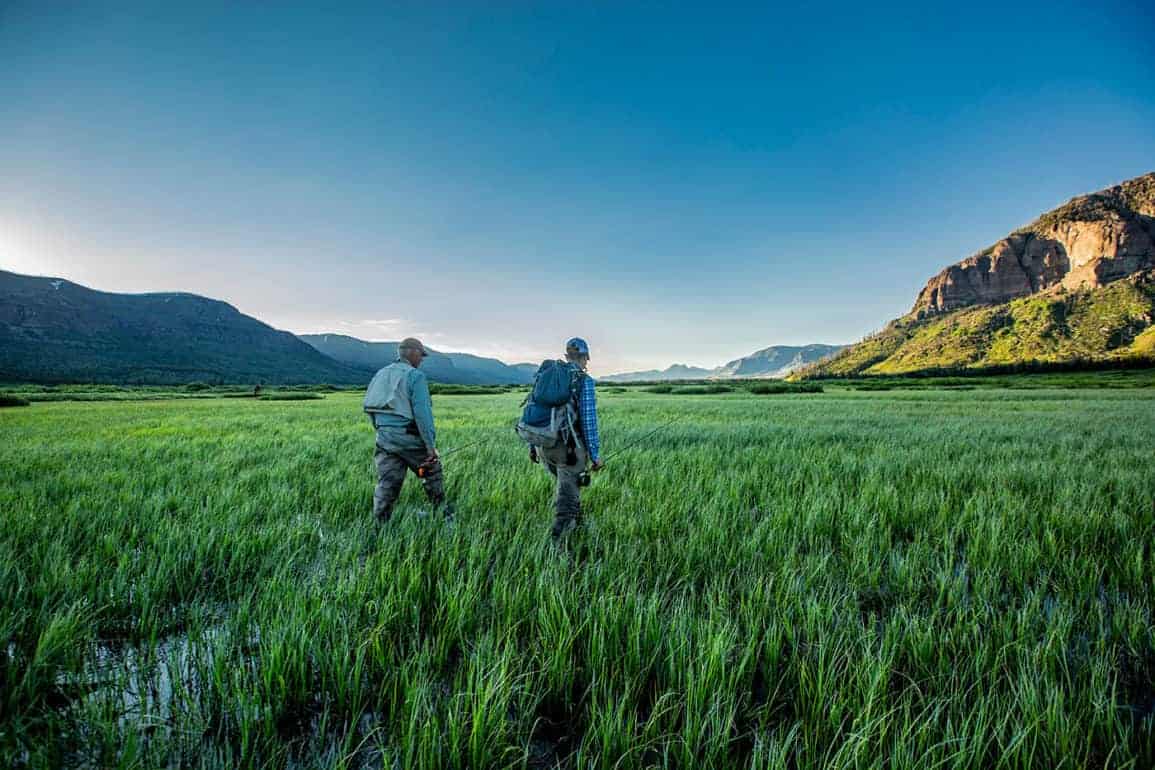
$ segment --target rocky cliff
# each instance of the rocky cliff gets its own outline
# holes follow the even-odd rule
[[[1002,303],[1058,286],[1073,290],[1099,287],[1155,266],[1155,173],[1150,173],[1099,192],[1077,197],[978,253],[941,271],[922,289],[910,313],[918,319],[977,305]]]
[[[1155,358],[1155,173],[1149,173],[1102,191],[1075,198],[982,251],[938,273],[919,294],[910,314],[890,322],[883,330],[796,374],[802,377],[836,377],[1048,365],[1140,365]]]

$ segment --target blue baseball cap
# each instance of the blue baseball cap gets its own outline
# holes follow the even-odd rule
[[[589,356],[589,349],[588,345],[584,339],[578,337],[574,337],[567,341],[566,346],[566,350],[567,354],[575,354]]]

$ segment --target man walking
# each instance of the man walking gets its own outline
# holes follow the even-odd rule
[[[557,540],[581,523],[580,488],[588,482],[586,467],[598,472],[602,467],[594,380],[586,373],[589,360],[589,349],[585,340],[575,337],[566,342],[566,362],[545,362],[539,371],[538,380],[542,380],[546,370],[565,372],[570,384],[570,397],[564,405],[554,407],[549,424],[558,426],[558,440],[548,447],[531,443],[529,455],[532,462],[541,463],[556,480],[554,507],[556,512],[550,535]],[[526,433],[524,417],[518,432],[531,441],[532,429]],[[545,390],[536,383],[527,415],[532,412],[534,395]],[[559,419],[556,411],[565,409],[564,419]]]
[[[426,495],[435,510],[441,509],[448,520],[452,518],[453,510],[445,501],[442,469],[435,441],[435,429],[427,377],[418,369],[428,352],[417,338],[406,338],[398,345],[398,360],[378,371],[369,384],[364,401],[364,409],[377,431],[374,457],[378,478],[373,501],[373,513],[379,522],[389,521],[408,470],[422,478]]]

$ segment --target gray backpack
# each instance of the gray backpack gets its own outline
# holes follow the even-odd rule
[[[579,368],[569,362],[546,360],[539,368],[530,394],[523,404],[523,412],[515,429],[519,437],[531,446],[546,449],[550,449],[577,439],[578,434],[575,428],[576,406],[582,380],[585,375]]]

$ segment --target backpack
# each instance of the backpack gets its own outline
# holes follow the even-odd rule
[[[574,364],[558,360],[545,360],[535,375],[531,392],[523,404],[523,412],[515,429],[518,435],[529,445],[544,448],[551,448],[567,442],[576,435],[574,424],[579,394],[584,372]]]

